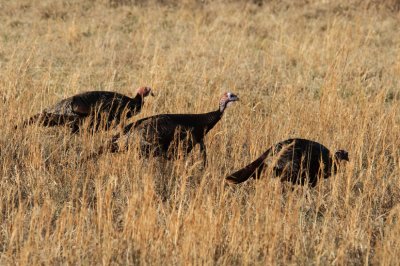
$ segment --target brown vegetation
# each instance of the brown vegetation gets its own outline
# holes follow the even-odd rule
[[[400,96],[399,92],[400,56],[400,18],[397,1],[182,1],[49,1],[0,1],[0,121],[1,125],[0,146],[0,264],[111,264],[188,264],[370,264],[396,265],[400,263],[400,206]],[[114,132],[91,135],[85,131],[72,136],[67,129],[32,127],[14,131],[15,124],[64,98],[86,90],[113,90],[134,97],[134,89],[143,83],[157,89],[157,96],[146,103],[141,113],[132,120],[160,113],[202,113],[215,109],[215,100],[223,91],[234,91],[242,100],[230,108],[221,121],[205,138],[209,163],[203,170],[197,150],[189,158],[170,163],[140,159],[136,153],[107,154],[98,160],[80,164],[81,158],[98,148]],[[276,179],[265,178],[233,187],[225,186],[224,177],[252,160],[272,144],[291,137],[300,137],[315,140],[334,150],[347,149],[351,159],[346,168],[313,189],[302,187],[282,193],[282,184]]]

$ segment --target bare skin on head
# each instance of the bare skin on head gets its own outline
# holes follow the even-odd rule
[[[139,95],[144,98],[145,97],[150,96],[148,95],[155,96],[153,93],[151,88],[149,87],[141,87],[139,88],[138,88],[136,92],[137,92],[137,95]]]

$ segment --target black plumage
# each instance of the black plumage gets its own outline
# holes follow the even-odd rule
[[[245,181],[252,177],[259,178],[265,168],[271,167],[272,172],[275,176],[280,177],[281,181],[288,181],[297,184],[303,185],[307,183],[313,187],[317,184],[319,177],[328,178],[331,174],[335,174],[338,168],[339,163],[343,160],[348,161],[348,152],[343,150],[339,150],[333,154],[322,144],[310,140],[297,138],[283,141],[276,144],[271,147],[258,158],[247,166],[228,176],[226,179],[229,183],[239,184]]]
[[[123,134],[119,134],[113,137],[111,144],[106,147],[101,149],[100,154],[105,150],[116,152],[120,150],[120,143],[124,140],[124,148],[126,148],[131,138],[138,138],[138,142],[140,149],[140,154],[145,157],[153,156],[156,157],[162,156],[168,159],[175,159],[181,155],[185,155],[191,152],[195,145],[199,144],[203,157],[205,163],[206,161],[206,148],[204,142],[204,137],[218,122],[221,118],[228,104],[238,100],[237,96],[228,92],[223,95],[220,101],[218,110],[212,112],[200,114],[162,114],[149,117],[140,120],[125,127]]]
[[[108,130],[112,124],[118,124],[125,118],[127,119],[139,113],[144,103],[144,98],[151,94],[151,88],[147,87],[142,87],[137,90],[136,96],[132,98],[116,92],[104,91],[92,91],[81,93],[65,99],[24,121],[21,125],[24,127],[31,124],[37,123],[43,126],[48,127],[64,125],[68,125],[74,133],[78,131],[82,125],[83,120],[90,118],[90,122],[89,127],[93,129],[97,130],[101,127]]]

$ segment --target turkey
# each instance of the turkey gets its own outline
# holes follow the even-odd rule
[[[148,157],[152,156],[157,157],[161,156],[170,159],[177,159],[181,154],[185,155],[191,152],[195,145],[199,144],[205,165],[207,160],[206,149],[204,142],[204,137],[217,123],[221,118],[225,110],[231,103],[240,100],[237,96],[230,92],[223,94],[219,102],[219,107],[216,111],[200,114],[162,114],[149,117],[139,120],[126,126],[122,134],[115,135],[109,145],[103,147],[97,155],[101,154],[106,150],[117,153],[120,149],[120,144],[122,141],[126,149],[128,144],[132,139],[137,138],[141,156]]]
[[[109,129],[113,122],[117,125],[124,118],[129,118],[139,113],[144,103],[144,98],[149,95],[153,95],[150,87],[141,87],[137,89],[137,95],[133,98],[115,92],[105,91],[92,91],[81,93],[65,99],[53,106],[44,110],[40,113],[33,116],[22,123],[22,127],[32,124],[37,123],[43,126],[50,127],[64,125],[68,125],[73,133],[78,132],[84,119],[90,118],[90,128],[94,128],[95,130],[99,130],[100,126],[104,125],[105,129]]]
[[[343,150],[338,150],[333,154],[323,145],[310,140],[297,138],[295,139],[290,139],[277,143],[264,152],[260,157],[250,164],[225,178],[227,182],[235,184],[241,183],[252,177],[259,178],[263,170],[267,166],[271,167],[272,172],[281,179],[281,180],[303,185],[308,183],[311,187],[315,187],[320,176],[327,178],[332,174],[336,173],[341,161],[349,161],[348,152]]]

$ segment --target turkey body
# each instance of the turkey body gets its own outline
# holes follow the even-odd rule
[[[227,91],[221,98],[219,104],[219,108],[215,111],[199,114],[162,114],[144,118],[126,126],[122,134],[118,134],[113,137],[109,145],[100,149],[100,152],[92,156],[88,156],[91,158],[101,154],[106,150],[113,152],[120,152],[120,144],[123,143],[124,149],[135,140],[138,145],[140,154],[145,157],[163,157],[167,159],[175,159],[186,156],[198,144],[199,144],[205,165],[207,158],[206,151],[206,147],[204,143],[204,138],[209,131],[215,126],[222,117],[225,110],[229,103],[239,100],[237,96]]]
[[[126,130],[128,130],[127,137],[133,134],[138,136],[141,154],[146,157],[153,156],[163,156],[169,159],[175,158],[190,153],[193,148],[199,143],[201,151],[205,157],[206,150],[204,142],[204,137],[216,124],[221,118],[223,113],[218,110],[213,112],[201,114],[166,114],[158,115],[142,119],[133,124],[127,126]]]
[[[291,182],[294,184],[299,184],[303,185],[308,184],[312,187],[316,186],[320,177],[327,178],[337,171],[337,166],[334,162],[335,156],[323,145],[317,142],[305,139],[289,139],[278,143],[272,146],[253,162],[236,172],[226,177],[227,181],[235,184],[243,182],[252,177],[258,178],[266,167],[271,167],[272,173],[283,181]],[[336,158],[339,160],[348,160],[347,152],[342,151],[344,154],[343,158]]]
[[[77,132],[81,127],[84,119],[90,118],[90,128],[97,130],[102,126],[107,130],[113,123],[117,124],[124,118],[129,118],[140,112],[143,105],[143,97],[138,94],[134,99],[119,93],[106,91],[89,91],[72,96],[61,101],[55,105],[46,109],[41,113],[35,115],[23,122],[23,126],[35,123],[48,127],[64,125],[68,125],[73,133]]]

